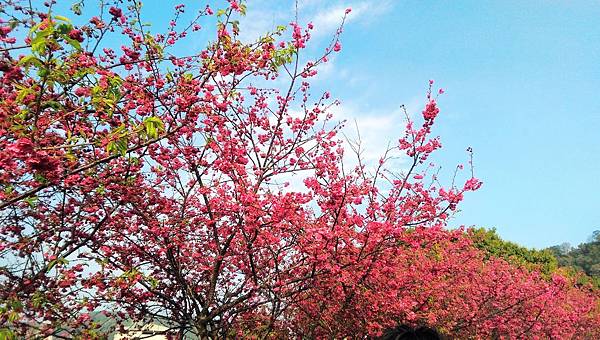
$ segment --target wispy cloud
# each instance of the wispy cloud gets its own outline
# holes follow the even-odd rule
[[[312,23],[315,28],[312,32],[311,46],[316,47],[304,51],[303,59],[313,60],[320,56],[342,22],[346,9],[351,7],[351,11],[346,20],[346,25],[368,25],[374,23],[384,14],[393,9],[394,0],[332,0],[326,1],[318,0],[299,0],[297,4],[293,1],[259,0],[249,3],[247,15],[240,20],[241,30],[244,40],[253,40],[266,32],[275,30],[278,25],[286,25],[295,20],[297,14],[300,24]],[[403,134],[406,122],[404,113],[399,106],[391,108],[378,108],[366,107],[357,102],[346,102],[333,108],[334,120],[346,120],[344,135],[351,141],[357,141],[360,135],[362,146],[362,161],[375,166],[389,145],[396,145],[398,137]],[[362,81],[359,75],[338,65],[335,54],[329,61],[319,66],[317,75],[310,80],[313,85],[323,85],[332,80],[345,82],[349,84]],[[415,98],[403,102],[409,112],[418,112],[422,102]],[[345,144],[345,157],[350,165],[356,164],[354,155],[349,143]],[[403,163],[401,158],[397,164]]]
[[[296,7],[295,1],[267,0],[260,0],[249,3],[247,15],[240,20],[242,29],[242,36],[244,40],[253,40],[266,32],[275,30],[278,25],[286,25],[290,22],[294,21],[297,15],[300,22],[304,24],[312,22],[315,27],[312,40],[330,37],[340,25],[346,9],[351,7],[352,11],[347,18],[347,22],[356,22],[369,23],[382,14],[392,9],[394,3],[390,0],[334,1],[299,0]]]
[[[311,17],[308,17],[308,21],[312,22],[315,27],[315,37],[323,37],[332,34],[340,25],[346,9],[350,8],[352,10],[346,19],[347,23],[356,22],[365,23],[369,23],[379,16],[392,9],[392,2],[388,0],[381,1],[346,1],[330,2],[325,5],[321,2],[309,7],[312,9]]]
[[[398,138],[404,134],[406,123],[406,116],[404,111],[401,107],[368,109],[363,108],[356,104],[352,103],[345,103],[332,109],[334,120],[346,121],[344,132],[344,136],[348,141],[345,145],[345,160],[350,164],[356,164],[356,155],[353,150],[351,144],[355,144],[360,141],[361,147],[361,161],[369,168],[375,167],[380,159],[388,148],[397,145]],[[420,110],[421,103],[420,98],[414,98],[406,101],[405,107],[410,116]],[[400,167],[404,164],[405,159],[401,157],[396,159],[394,165]]]
[[[275,2],[268,0],[261,0],[249,3],[246,15],[240,19],[240,25],[241,39],[245,41],[252,41],[256,40],[261,36],[270,31],[275,31],[278,25],[286,25],[293,19],[294,15],[293,11],[290,11],[289,8],[280,6]]]

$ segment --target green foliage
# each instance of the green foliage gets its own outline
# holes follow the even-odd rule
[[[288,44],[287,47],[277,50],[274,53],[272,68],[276,69],[284,64],[288,64],[292,62],[294,56],[297,52],[297,48],[292,45],[293,44]]]
[[[72,4],[71,9],[72,12],[77,15],[81,15],[82,13],[82,9],[84,6],[84,1],[82,0],[80,0]]]
[[[112,118],[113,111],[116,105],[122,97],[120,90],[123,81],[120,77],[115,75],[107,78],[107,83],[105,87],[98,85],[94,86],[91,90],[92,96],[92,103],[97,111],[98,110],[107,112],[108,116]]]
[[[31,300],[32,304],[34,307],[38,308],[42,306],[47,302],[48,302],[46,296],[42,293],[38,291],[36,291],[33,295]]]
[[[121,125],[113,129],[110,134],[111,140],[106,147],[107,151],[111,154],[119,154],[123,156],[127,153],[129,141],[129,133],[125,125],[121,124]]]
[[[594,283],[596,287],[600,287],[600,231],[595,231],[588,241],[574,248],[567,244],[564,244],[551,247],[546,250],[552,252],[557,259],[560,266],[572,268],[573,270],[582,272],[589,276]]]
[[[149,138],[150,139],[154,139],[158,138],[159,134],[163,132],[164,130],[164,124],[160,118],[153,116],[154,117],[149,117],[143,120],[143,134]]]
[[[16,334],[15,336],[14,332],[9,329],[5,328],[0,328],[0,340],[10,340],[17,339]]]
[[[52,269],[55,266],[63,266],[69,263],[70,262],[66,259],[62,257],[58,258],[49,262],[48,266],[48,270]]]
[[[558,245],[541,250],[530,249],[508,241],[502,240],[494,229],[475,228],[467,230],[476,247],[484,251],[488,257],[496,257],[504,259],[509,262],[533,270],[538,270],[547,278],[558,269],[561,268],[563,272],[570,276],[577,276],[578,283],[585,284],[592,282],[594,286],[600,288],[600,231],[596,231],[589,241],[574,248],[567,244]]]
[[[69,32],[74,28],[69,19],[59,15],[55,15],[50,18],[54,20],[47,20],[36,25],[31,28],[29,36],[31,40],[31,51],[36,55],[44,55],[51,44],[57,44],[59,40],[62,40],[77,50],[81,50],[81,46],[79,42],[73,39],[69,36]]]
[[[4,321],[3,327],[4,326],[13,324],[20,319],[20,315],[22,311],[23,307],[23,303],[15,298],[10,298],[4,301],[0,301],[0,320]],[[8,328],[0,328],[0,340],[7,339],[14,339],[14,333]]]
[[[488,257],[496,257],[504,259],[509,262],[521,266],[523,266],[531,270],[538,270],[548,278],[558,267],[558,261],[552,252],[548,250],[538,250],[526,248],[515,243],[503,240],[500,238],[495,229],[475,228],[468,231],[476,247],[484,251]]]

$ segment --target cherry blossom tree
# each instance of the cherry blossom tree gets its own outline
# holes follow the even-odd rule
[[[597,337],[600,323],[598,312],[598,294],[590,284],[581,289],[576,287],[577,278],[569,278],[559,271],[545,279],[540,272],[530,270],[523,266],[519,267],[499,258],[484,259],[486,254],[473,247],[472,240],[461,230],[446,231],[439,228],[418,227],[393,240],[397,245],[387,247],[373,266],[368,262],[350,272],[345,272],[337,278],[327,278],[319,284],[320,289],[313,292],[291,310],[291,319],[300,318],[292,326],[297,334],[311,334],[317,337],[334,335],[337,339],[354,334],[358,328],[373,335],[399,324],[434,325],[440,332],[456,338],[575,338],[588,339]]]
[[[249,43],[240,39],[239,17],[245,14],[246,4],[231,0],[220,11],[204,6],[187,20],[192,10],[177,4],[166,32],[154,32],[144,23],[140,1],[101,1],[99,15],[85,18],[88,8],[82,0],[72,5],[70,19],[60,14],[55,1],[32,7],[29,1],[3,0],[1,28],[0,129],[0,322],[4,336],[96,338],[113,329],[103,329],[98,316],[117,321],[117,329],[129,321],[165,323],[170,334],[203,338],[249,337],[263,338],[374,336],[395,323],[426,323],[448,333],[465,337],[512,336],[564,337],[597,334],[598,316],[597,292],[578,286],[558,273],[549,279],[499,259],[488,259],[459,231],[443,231],[465,192],[477,190],[482,183],[471,174],[459,186],[460,170],[450,185],[443,186],[428,159],[442,144],[431,132],[439,110],[432,81],[424,101],[424,110],[416,120],[407,115],[406,130],[374,166],[361,161],[360,143],[350,144],[359,159],[352,165],[344,160],[345,143],[330,110],[339,103],[326,92],[313,97],[309,81],[341,46],[339,39],[348,9],[330,43],[316,59],[303,55],[314,26],[294,21]],[[206,29],[215,36],[204,48],[184,56],[177,47]],[[390,161],[400,155],[409,163],[403,169],[394,169]]]

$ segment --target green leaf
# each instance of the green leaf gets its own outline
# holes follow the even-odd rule
[[[66,42],[77,50],[79,50],[78,51],[82,49],[80,44],[79,41],[73,39],[68,37],[64,37],[64,38]]]
[[[31,87],[27,87],[17,84],[16,83],[16,88],[19,89],[16,100],[20,102],[28,95],[34,92]],[[19,114],[15,115],[15,118],[23,118],[26,116],[26,112],[22,112]],[[22,117],[21,117],[17,115],[22,115]]]
[[[4,188],[4,193],[7,195],[9,195],[13,193],[14,191],[14,186],[10,185],[9,185]]]
[[[14,332],[9,329],[5,328],[0,328],[0,339],[5,340],[13,340],[17,339],[15,334],[14,333]]]
[[[41,22],[37,24],[32,27],[31,26],[30,33],[32,33],[38,30],[39,26],[40,28],[42,24],[42,22]]]
[[[39,54],[43,54],[44,48],[45,50],[46,43],[45,39],[43,37],[39,39],[35,38],[33,42],[32,40],[31,47],[32,52]]]
[[[107,151],[111,154],[121,154],[123,157],[127,152],[128,146],[127,137],[123,137],[115,141],[112,141],[107,144]]]
[[[54,260],[50,261],[48,266],[48,270],[52,269],[54,266],[61,265],[61,266],[64,265],[68,264],[70,262],[66,259],[61,257]]]
[[[19,24],[19,21],[14,19],[10,19],[9,22],[9,26],[11,29],[15,29]]]
[[[147,137],[154,139],[158,138],[159,134],[164,131],[164,124],[160,118],[156,117],[148,117],[143,121],[144,131]]]
[[[68,24],[59,24],[56,29],[57,32],[62,35],[68,34],[72,29],[72,25]]]
[[[23,201],[25,202],[32,208],[36,207],[38,199],[37,196],[32,196],[25,198]]]
[[[151,276],[148,276],[147,279],[149,282],[152,288],[155,289],[158,287],[159,283],[159,281],[155,278]]]
[[[18,300],[14,299],[11,302],[11,308],[14,310],[18,310],[16,311],[22,310],[23,306],[22,302]]]
[[[57,15],[53,17],[55,18],[55,19],[67,22],[69,22],[70,24],[71,20],[63,16]]]
[[[51,101],[45,101],[42,106],[44,107],[42,108],[52,108],[56,110],[59,110],[63,108],[61,104],[59,102],[50,100]]]
[[[42,184],[44,184],[48,183],[48,181],[43,175],[39,174],[35,173],[37,174],[34,174],[34,179],[38,182]]]
[[[82,8],[84,5],[83,1],[79,1],[81,2],[75,3],[71,6],[71,10],[72,10],[74,14],[79,15],[83,14],[82,13]]]
[[[31,55],[27,55],[19,60],[18,64],[26,66],[30,64],[34,64],[35,66],[40,67],[43,65],[41,60],[36,57],[37,56]]]

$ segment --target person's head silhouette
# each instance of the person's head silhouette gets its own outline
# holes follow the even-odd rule
[[[395,328],[389,330],[385,332],[378,340],[441,340],[442,338],[439,333],[435,330],[431,328],[422,326],[423,327],[413,328],[406,325],[402,325]]]

